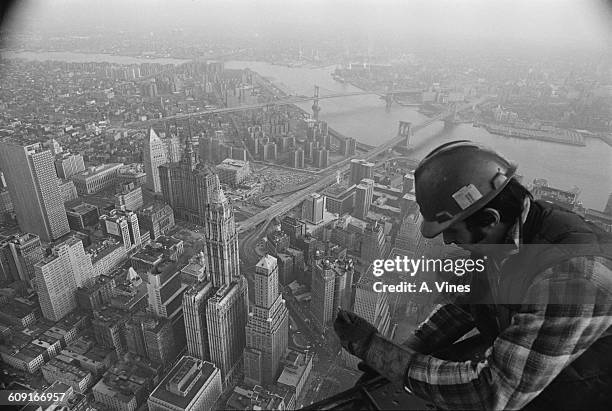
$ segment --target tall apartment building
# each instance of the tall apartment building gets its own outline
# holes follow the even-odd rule
[[[58,177],[62,179],[69,179],[73,175],[85,170],[84,160],[82,155],[78,154],[64,153],[56,155],[54,163],[56,171]]]
[[[369,211],[369,209],[372,203],[374,188],[374,181],[370,179],[363,179],[355,188],[355,207],[354,205],[353,215],[361,220],[365,220]]]
[[[149,189],[154,192],[161,192],[161,186],[158,167],[168,162],[167,151],[165,144],[155,131],[151,128],[147,137],[145,138],[143,152],[143,157],[147,182],[146,184]]]
[[[224,388],[235,378],[242,368],[243,352],[245,345],[245,330],[248,314],[248,286],[246,278],[240,276],[230,283],[222,285],[208,301],[206,317],[211,360],[220,370]]]
[[[38,294],[43,316],[52,321],[58,321],[76,307],[76,288],[89,284],[93,279],[93,269],[90,256],[86,254],[81,240],[76,237],[72,237],[54,247],[50,255],[34,265]]]
[[[251,308],[246,328],[246,346],[244,354],[245,381],[250,384],[265,385],[273,384],[278,375],[280,362],[288,346],[288,312],[279,290],[278,267],[276,258],[270,255],[266,255],[255,265],[254,284],[254,303]]]
[[[308,222],[314,224],[319,224],[323,219],[323,214],[325,206],[325,198],[317,193],[312,193],[306,198],[302,204],[302,218]]]
[[[222,393],[222,386],[220,370],[212,363],[189,356],[183,356],[153,391],[149,397],[147,403],[149,411],[188,411],[211,410]]]
[[[375,164],[367,161],[363,159],[353,159],[350,163],[350,184],[359,184],[363,178],[373,179],[374,171]]]
[[[159,167],[159,180],[164,200],[172,207],[176,216],[180,218],[199,225],[204,225],[206,205],[209,203],[211,195],[220,188],[219,178],[210,167],[203,164],[198,166],[190,139],[186,139],[186,145],[181,162],[165,164]]]
[[[50,150],[43,150],[40,143],[26,145],[10,138],[5,138],[0,143],[0,162],[21,231],[38,235],[42,241],[49,242],[58,239],[70,231],[64,207],[63,199],[54,165],[54,158]]]

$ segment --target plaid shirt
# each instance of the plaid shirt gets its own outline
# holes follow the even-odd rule
[[[501,331],[481,361],[452,362],[419,353],[405,346],[401,347],[380,337],[374,339],[368,352],[367,363],[392,380],[403,377],[405,388],[420,397],[435,404],[440,409],[462,410],[483,409],[488,410],[521,409],[542,392],[570,363],[581,355],[598,339],[612,331],[612,261],[601,257],[576,257],[540,273],[528,291],[524,301],[543,301],[536,298],[543,295],[554,296],[554,301],[567,301],[564,296],[572,297],[572,304],[529,304],[517,305],[509,326]],[[438,307],[415,331],[416,340],[412,347],[427,347],[420,352],[432,352],[448,346],[474,328],[476,324],[468,312],[454,304],[445,304]],[[524,216],[510,232],[511,242],[520,250],[520,230]],[[574,279],[569,283],[551,280],[553,272],[557,279],[561,276]],[[585,296],[583,301],[576,301],[575,295]]]

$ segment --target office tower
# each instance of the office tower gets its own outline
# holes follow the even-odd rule
[[[137,186],[133,183],[121,183],[121,191],[115,195],[115,208],[122,211],[136,211],[142,207],[144,203],[143,198],[142,191],[142,187]]]
[[[136,247],[140,247],[141,243],[140,229],[137,214],[130,211],[122,211],[114,209],[107,215],[100,216],[100,221],[102,224],[105,234],[115,237],[122,241],[126,250],[129,250]]]
[[[142,321],[142,329],[145,348],[149,360],[161,364],[165,366],[173,361],[177,354],[177,345],[175,342],[172,324],[168,319],[149,317]]]
[[[211,282],[206,279],[194,284],[186,290],[183,296],[183,312],[187,342],[187,351],[189,355],[202,360],[210,360],[210,350],[208,340],[208,333],[206,316],[207,300],[213,294],[214,290]]]
[[[138,220],[142,235],[146,232],[150,232],[150,237],[153,241],[158,237],[164,235],[175,226],[174,213],[173,209],[165,203],[157,202],[137,212]]]
[[[82,155],[79,154],[64,153],[56,155],[54,163],[56,171],[58,177],[62,179],[69,179],[73,175],[85,170],[84,160]]]
[[[354,216],[362,220],[365,220],[369,211],[372,202],[374,187],[374,181],[370,179],[364,179],[355,187],[355,204],[353,212]]]
[[[210,196],[210,203],[206,205],[205,212],[205,221],[204,228],[206,239],[206,249],[210,275],[213,286],[217,288],[229,283],[239,276],[240,272],[239,261],[238,236],[236,230],[233,210],[224,194],[223,190],[219,188]]]
[[[19,225],[22,231],[38,235],[42,241],[49,242],[57,239],[66,234],[70,231],[64,207],[62,194],[59,188],[58,180],[53,162],[53,156],[49,150],[43,150],[40,143],[27,145],[6,137],[0,144],[0,163],[2,167]]]
[[[286,216],[281,222],[281,230],[289,236],[290,242],[291,245],[295,245],[297,239],[305,235],[306,233],[306,224],[302,221],[299,220],[292,217]]]
[[[148,273],[148,280],[147,284],[149,311],[159,317],[168,318],[174,322],[182,313],[182,305],[183,295],[188,287],[180,281],[180,272],[177,267],[176,263],[172,261],[164,261]]]
[[[147,175],[147,187],[154,192],[161,192],[161,185],[158,167],[168,162],[166,145],[151,127],[148,135],[144,140],[143,157],[146,175]]]
[[[34,265],[39,299],[44,318],[54,321],[58,321],[76,307],[76,288],[85,285],[90,284],[93,278],[93,269],[90,256],[85,253],[82,241],[76,237],[70,237],[65,241],[55,246],[52,251],[52,255],[45,258]]]
[[[373,175],[375,164],[367,161],[363,159],[353,159],[350,163],[350,184],[359,184],[363,178],[373,179]]]
[[[311,310],[315,319],[315,325],[319,331],[324,332],[329,322],[331,321],[337,307],[333,306],[334,298],[335,273],[329,260],[318,260],[312,266],[311,295],[312,293],[311,306]]]
[[[207,308],[206,317],[211,360],[221,371],[221,376],[224,388],[235,378],[242,365],[243,351],[245,347],[245,330],[248,314],[248,285],[245,276],[239,276],[231,283],[222,285],[207,302]]]
[[[274,383],[278,373],[280,361],[288,346],[288,312],[279,290],[278,267],[276,258],[270,255],[266,255],[255,265],[254,284],[254,303],[250,312],[246,328],[246,346],[244,354],[245,381],[250,384],[267,385]]]
[[[374,260],[383,258],[386,254],[387,249],[384,228],[383,226],[377,222],[372,224],[367,224],[361,244],[361,259],[367,266]]]
[[[149,411],[165,411],[169,410],[180,411],[189,411],[212,410],[222,393],[222,386],[220,370],[212,363],[189,356],[183,356],[153,391],[148,399],[147,403]]]
[[[409,172],[403,176],[402,192],[405,194],[411,192],[414,188],[414,174],[413,172]]]
[[[370,267],[367,273],[359,279],[355,288],[355,299],[353,308],[353,312],[365,319],[376,327],[379,333],[385,336],[388,334],[391,320],[387,293],[381,293],[374,291],[373,284],[376,281],[371,273],[372,267]]]
[[[373,288],[375,280],[372,274],[372,266],[370,265],[369,269],[359,280],[355,288],[355,299],[352,311],[356,314],[367,320],[370,324],[374,325],[380,334],[389,338],[391,319],[388,294],[376,292]],[[342,357],[349,368],[357,368],[360,359],[343,350]]]
[[[312,193],[306,198],[302,204],[302,218],[308,222],[314,224],[319,224],[323,219],[323,213],[325,206],[325,201],[324,197],[317,193]]]
[[[197,165],[196,158],[190,139],[186,139],[186,144],[182,160],[177,163],[169,163],[159,167],[159,176],[163,198],[174,210],[175,216],[193,223],[201,225],[205,225],[205,210],[212,194],[220,188],[219,180],[212,168],[203,164]]]
[[[163,140],[166,146],[167,156],[167,162],[172,163],[179,162],[182,156],[181,149],[181,145],[179,137],[175,135],[172,135]]]
[[[20,280],[29,283],[35,279],[35,270],[34,265],[43,259],[44,255],[44,251],[41,245],[40,238],[34,234],[26,233],[24,234],[15,234],[14,236],[4,239],[0,243],[0,275],[10,282]]]

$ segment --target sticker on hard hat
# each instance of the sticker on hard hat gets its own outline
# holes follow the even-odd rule
[[[469,184],[456,191],[452,196],[462,210],[466,209],[478,200],[483,197],[479,190],[472,184]]]

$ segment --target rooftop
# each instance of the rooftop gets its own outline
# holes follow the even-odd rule
[[[152,393],[151,397],[184,409],[190,404],[201,389],[211,378],[214,374],[219,372],[215,365],[209,362],[200,360],[189,356],[183,356],[179,362],[174,366]]]

